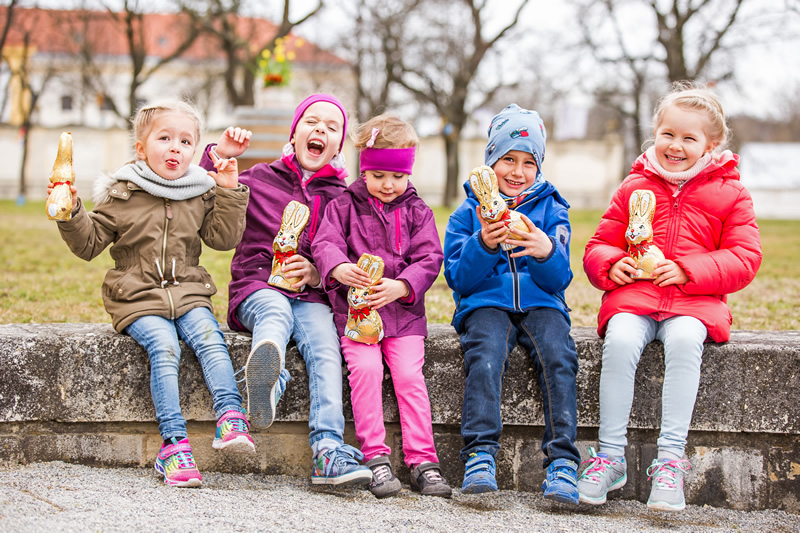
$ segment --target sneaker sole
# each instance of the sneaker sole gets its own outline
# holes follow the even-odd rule
[[[372,479],[372,471],[367,468],[365,472],[357,471],[334,477],[318,477],[312,476],[311,481],[312,485],[329,485],[342,486],[367,485],[371,483]]]
[[[602,497],[596,498],[592,498],[583,494],[584,493],[579,493],[579,503],[585,503],[591,505],[601,505],[607,502],[607,496],[608,492],[609,492],[623,488],[626,484],[627,480],[626,474],[625,476],[610,486],[606,492]]]
[[[544,498],[550,501],[568,505],[577,506],[579,503],[579,498],[575,498],[566,493],[562,492],[552,492],[554,493],[544,494]]]
[[[681,503],[676,505],[670,504],[666,502],[652,502],[648,501],[647,505],[648,509],[656,511],[671,512],[676,512],[681,511],[685,509],[685,501]]]
[[[279,349],[272,341],[265,341],[255,347],[248,358],[245,368],[245,379],[247,395],[247,409],[250,419],[251,425],[260,428],[267,428],[272,425],[275,415],[275,389],[278,384],[282,363]]]
[[[212,443],[212,448],[219,450],[228,450],[237,453],[255,453],[255,444],[244,436],[240,436],[229,441],[225,442],[220,439],[215,439]]]
[[[486,484],[471,484],[470,486],[464,487],[462,485],[461,494],[480,494],[492,492],[496,492],[499,490],[497,488]]]
[[[202,480],[199,478],[192,478],[188,480],[184,481],[178,481],[170,480],[166,477],[166,473],[160,468],[158,463],[156,462],[154,466],[155,470],[164,477],[164,482],[166,485],[184,488],[196,487],[200,487],[202,484]]]

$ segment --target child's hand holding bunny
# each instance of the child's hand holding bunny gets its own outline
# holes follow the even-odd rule
[[[516,247],[523,247],[523,250],[517,251],[511,254],[511,257],[519,257],[527,255],[531,256],[537,259],[542,259],[548,256],[552,250],[553,244],[547,234],[533,224],[533,223],[525,214],[520,214],[521,218],[527,226],[530,231],[524,232],[518,229],[514,230],[523,238],[519,240],[508,238],[505,242]]]

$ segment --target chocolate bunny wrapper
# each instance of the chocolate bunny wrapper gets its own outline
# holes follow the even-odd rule
[[[366,344],[374,344],[381,341],[384,335],[382,320],[378,312],[370,308],[365,296],[371,293],[371,286],[379,282],[383,276],[384,268],[384,263],[381,257],[365,253],[361,255],[356,264],[369,275],[371,280],[370,287],[362,288],[350,287],[347,296],[349,309],[347,321],[345,327],[345,336],[354,341]]]
[[[521,236],[514,231],[530,231],[519,213],[509,208],[499,192],[499,184],[495,173],[491,167],[482,165],[475,168],[470,172],[469,179],[470,187],[480,203],[482,217],[486,222],[492,223],[503,219],[509,230],[509,239],[521,240]],[[502,250],[514,249],[513,245],[501,243]]]
[[[49,220],[67,221],[71,219],[73,205],[70,185],[74,184],[75,178],[73,167],[73,141],[70,132],[62,132],[59,141],[57,155],[49,181],[54,184],[46,202],[47,215]]]
[[[653,230],[652,223],[656,206],[655,194],[648,189],[634,190],[629,199],[629,223],[625,235],[629,254],[636,262],[637,272],[632,276],[636,279],[654,279],[653,272],[659,262],[665,259],[663,252],[653,243]]]
[[[295,277],[285,277],[282,271],[285,261],[296,253],[300,236],[308,221],[310,213],[308,206],[293,200],[285,208],[283,212],[280,229],[273,241],[274,254],[270,276],[268,281],[269,285],[293,292],[300,292],[302,287],[295,288],[291,286],[303,278]]]

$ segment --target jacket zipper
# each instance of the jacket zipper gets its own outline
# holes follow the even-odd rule
[[[667,247],[663,252],[673,255],[673,251],[676,239],[679,232],[679,224],[681,203],[679,196],[684,186],[691,182],[695,182],[695,178],[685,181],[679,185],[676,191],[673,194],[666,185],[662,184],[672,196],[673,200],[671,207],[669,226],[666,242]],[[675,286],[668,286],[661,299],[660,312],[663,312],[671,306],[674,291],[677,290]]]
[[[522,312],[521,306],[521,302],[519,282],[519,274],[516,266],[515,259],[510,256],[512,250],[507,250],[509,251],[505,251],[511,270],[513,278],[512,286],[513,288],[513,296],[514,308],[515,312]]]
[[[169,227],[169,223],[173,216],[169,199],[165,199],[165,223],[162,247],[162,265],[164,265],[164,269],[166,269],[166,256],[167,238]],[[170,306],[170,318],[175,320],[175,308],[172,296],[168,286],[165,286]]]

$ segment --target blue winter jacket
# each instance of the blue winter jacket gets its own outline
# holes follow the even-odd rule
[[[480,236],[481,227],[475,208],[480,204],[466,181],[464,185],[467,197],[450,217],[447,225],[444,244],[444,264],[447,283],[453,291],[456,308],[452,322],[457,331],[461,333],[464,320],[473,310],[484,307],[491,307],[513,312],[524,312],[534,308],[547,307],[560,310],[569,322],[569,310],[563,293],[573,278],[569,260],[569,247],[571,232],[568,216],[569,205],[550,182],[545,181],[514,209],[524,215],[549,236],[554,245],[549,256],[540,260],[527,256],[513,258],[509,255],[514,251],[491,250],[483,242]]]

